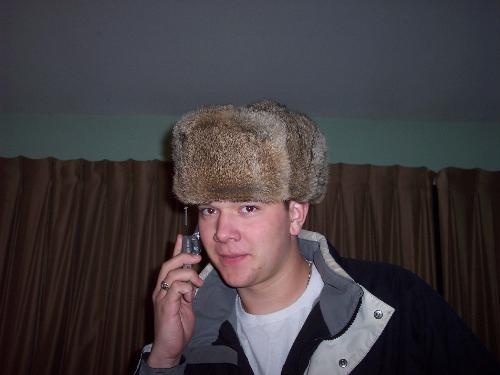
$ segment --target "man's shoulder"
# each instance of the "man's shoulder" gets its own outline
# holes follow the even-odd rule
[[[364,281],[373,281],[373,279],[380,279],[412,283],[417,282],[423,282],[416,274],[401,266],[389,263],[377,261],[370,261],[351,258],[342,258],[341,263],[342,266],[355,280],[360,279]]]
[[[387,303],[392,304],[398,304],[410,297],[416,298],[423,297],[440,298],[435,290],[421,278],[414,273],[400,266],[388,263],[360,260],[348,258],[342,259],[342,265],[345,270],[356,282]]]
[[[407,323],[418,324],[429,327],[438,325],[444,322],[456,327],[462,327],[463,323],[453,309],[448,305],[440,294],[416,274],[400,266],[387,263],[357,260],[353,259],[343,259],[343,265],[346,271],[356,282],[364,287],[372,294],[397,310],[394,317]]]

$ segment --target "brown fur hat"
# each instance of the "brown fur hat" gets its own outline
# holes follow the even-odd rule
[[[217,201],[241,201],[276,202],[289,200],[316,203],[323,199],[328,179],[326,152],[327,148],[325,139],[315,124],[305,115],[290,111],[285,107],[269,100],[244,107],[224,106],[205,107],[187,114],[173,128],[173,158],[175,170],[173,191],[181,202],[188,204],[199,204]]]

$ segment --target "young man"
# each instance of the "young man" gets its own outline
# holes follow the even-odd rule
[[[199,274],[183,265],[200,263],[201,257],[180,253],[181,237],[177,239],[173,257],[163,264],[153,296],[155,311],[155,341],[145,349],[138,368],[139,374],[387,374],[500,373],[495,361],[446,304],[433,290],[411,273],[393,266],[342,259],[322,235],[301,230],[310,205],[323,199],[327,182],[326,143],[318,128],[305,116],[272,102],[264,102],[241,108],[231,106],[207,107],[187,115],[174,126],[173,138],[175,170],[174,192],[182,202],[199,208],[199,232],[211,264]]]

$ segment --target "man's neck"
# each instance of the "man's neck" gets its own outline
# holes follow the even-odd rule
[[[241,299],[242,305],[246,312],[257,315],[267,314],[275,312],[285,308],[294,303],[304,292],[307,286],[310,275],[310,266],[305,260],[299,252],[297,247],[290,255],[290,259],[287,261],[282,270],[266,282],[254,287],[250,288],[239,289],[238,292]]]

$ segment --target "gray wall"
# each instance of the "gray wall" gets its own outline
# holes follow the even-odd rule
[[[378,121],[371,120],[320,118],[314,118],[327,138],[329,149],[329,160],[333,163],[339,162],[361,164],[390,165],[396,164],[416,167],[425,166],[436,171],[449,166],[465,168],[480,168],[488,170],[500,170],[500,126],[494,123],[462,122]],[[179,118],[175,116],[147,115],[23,115],[0,115],[0,156],[12,157],[20,155],[36,158],[51,156],[61,159],[71,159],[82,158],[90,160],[124,160],[129,158],[139,160],[161,159],[169,156],[164,154],[163,141],[170,125]]]
[[[319,120],[329,139],[333,161],[385,164],[424,165],[434,168],[451,165],[500,169],[499,141],[500,131],[500,2],[492,0],[459,0],[231,1],[150,0],[92,1],[25,1],[3,0],[0,11],[0,155],[54,156],[63,158],[114,159],[134,158],[147,159],[159,157],[157,138],[167,123],[182,113],[204,104],[231,103],[240,104],[272,97]]]

